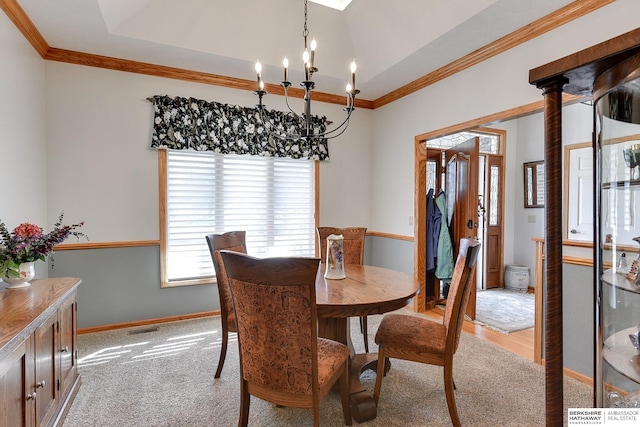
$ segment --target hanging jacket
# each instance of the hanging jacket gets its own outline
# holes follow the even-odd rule
[[[450,282],[452,277],[454,268],[453,249],[451,237],[448,225],[446,220],[440,220],[440,229],[437,250],[437,265],[435,271],[435,276],[445,282]],[[446,198],[444,191],[440,191],[435,200],[436,205],[441,214],[441,218],[447,218]]]
[[[437,254],[438,242],[440,230],[441,214],[440,210],[436,208],[434,198],[434,190],[429,188],[426,201],[427,205],[426,208],[427,212],[426,217],[426,272],[432,272],[435,270],[437,262]]]

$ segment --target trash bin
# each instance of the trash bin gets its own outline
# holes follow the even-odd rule
[[[505,273],[504,278],[505,288],[509,290],[522,291],[527,291],[529,284],[529,269],[527,266],[511,264],[505,267]]]

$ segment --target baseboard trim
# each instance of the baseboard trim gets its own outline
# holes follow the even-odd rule
[[[569,377],[573,378],[581,382],[589,385],[592,386],[594,385],[594,380],[590,377],[567,368],[564,368],[564,374]]]
[[[576,380],[586,384],[592,386],[594,385],[594,381],[591,377],[581,373],[572,370],[568,368],[564,367],[563,370],[563,374],[568,377],[570,377]],[[546,365],[546,359],[541,359],[541,365],[544,366]]]
[[[201,312],[181,315],[171,316],[160,318],[148,319],[137,321],[114,324],[83,328],[79,328],[77,332],[79,335],[84,334],[114,330],[132,327],[136,327],[170,322],[184,320],[215,316],[220,314],[220,310],[215,311]]]

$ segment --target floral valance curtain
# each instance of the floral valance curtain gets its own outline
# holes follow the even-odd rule
[[[256,109],[205,101],[193,98],[173,97],[157,95],[149,99],[154,105],[154,128],[151,147],[180,150],[189,149],[227,154],[243,154],[300,159],[325,160],[329,158],[327,138],[315,138],[291,140],[269,135]],[[274,132],[284,132],[295,133],[299,125],[298,118],[291,114],[272,110],[264,112],[264,118],[268,123],[268,128]],[[326,130],[326,117],[312,116],[312,122],[316,135]]]

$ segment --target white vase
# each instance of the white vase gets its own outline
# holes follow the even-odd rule
[[[342,279],[346,278],[346,275],[344,267],[343,248],[343,235],[335,235],[333,234],[327,237],[326,266],[324,277],[328,279]]]
[[[35,271],[34,262],[28,262],[24,263],[21,263],[18,270],[20,277],[7,277],[6,272],[2,280],[8,284],[7,289],[21,288],[26,287],[30,285],[30,281],[35,277]]]

